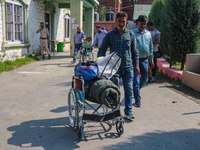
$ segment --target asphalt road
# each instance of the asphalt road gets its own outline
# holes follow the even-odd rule
[[[132,149],[137,150],[200,150],[200,106],[187,98],[173,91],[162,83],[158,84],[151,84],[145,87],[141,90],[142,100],[142,108],[132,108],[136,119],[131,122],[125,122],[124,126],[125,132],[121,137],[117,137],[115,126],[112,127],[105,123],[86,123],[85,130],[86,141],[79,141],[76,133],[69,125],[67,107],[67,94],[71,86],[72,77],[74,73],[74,66],[70,63],[72,59],[68,56],[68,52],[53,56],[51,60],[43,60],[29,64],[9,72],[0,73],[0,150],[61,150],[80,149],[91,150],[95,149],[102,150]],[[123,111],[124,107],[122,102],[121,110]],[[175,101],[178,103],[171,103]]]

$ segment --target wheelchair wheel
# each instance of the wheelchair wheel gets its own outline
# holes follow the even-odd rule
[[[94,55],[93,52],[90,52],[89,57],[88,55],[88,60],[91,61],[95,60],[94,59]]]
[[[75,129],[77,125],[77,110],[76,101],[75,94],[73,89],[70,89],[68,96],[68,106],[69,116],[69,120],[71,127]]]
[[[80,140],[84,140],[85,136],[84,135],[83,126],[81,126],[78,128],[78,132],[77,133]]]
[[[116,123],[116,129],[119,137],[120,136],[124,133],[124,131],[123,122],[119,121],[117,122]]]
[[[87,61],[87,57],[85,56],[83,55],[85,54],[81,54],[80,56],[80,60],[79,58],[80,62],[82,62]]]

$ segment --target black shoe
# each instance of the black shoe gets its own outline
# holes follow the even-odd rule
[[[42,59],[44,60],[45,59],[45,55],[42,55]]]
[[[48,59],[51,59],[51,57],[52,56],[48,55]]]

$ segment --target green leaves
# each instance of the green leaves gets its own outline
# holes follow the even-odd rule
[[[40,59],[36,56],[31,56],[33,55],[23,58],[17,59],[14,61],[7,60],[3,62],[0,62],[0,72],[12,70],[16,68],[20,67],[25,64],[27,64],[33,61],[39,60]]]
[[[186,59],[186,54],[191,53],[193,53],[197,51],[197,43],[200,47],[199,37],[198,39],[200,32],[200,0],[155,0],[152,7],[149,17],[149,20],[153,22],[156,28],[158,28],[161,32],[161,46],[163,50],[166,55],[171,56],[171,61],[185,63]],[[160,9],[161,7],[162,5],[162,9]]]

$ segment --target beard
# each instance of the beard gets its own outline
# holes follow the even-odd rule
[[[138,27],[140,31],[146,30],[145,29],[145,28]]]
[[[125,26],[118,26],[116,27],[120,30],[124,30],[125,28]]]

